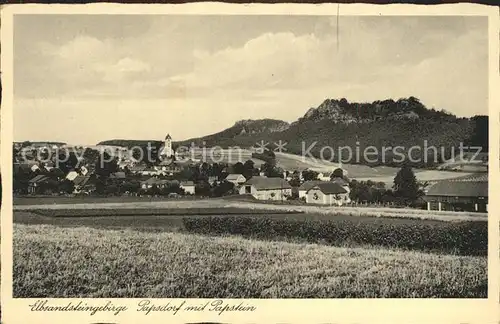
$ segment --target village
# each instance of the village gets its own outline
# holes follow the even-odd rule
[[[408,192],[407,187],[399,190],[375,179],[359,181],[350,178],[345,170],[339,166],[328,171],[320,172],[309,169],[295,169],[285,170],[276,166],[273,153],[268,151],[239,161],[214,162],[203,157],[196,159],[191,155],[174,151],[171,136],[167,135],[154,161],[136,159],[133,152],[125,147],[104,145],[89,147],[68,147],[60,143],[14,143],[13,192],[18,196],[122,196],[178,198],[205,198],[240,195],[263,201],[279,203],[339,206],[378,206],[395,207],[406,206],[429,210],[487,212],[488,200],[488,173],[473,173],[451,179],[438,180],[425,183],[418,182],[399,185],[414,188],[414,192]],[[407,181],[412,182],[413,171],[401,169],[401,173],[407,173]],[[48,152],[66,151],[63,157]],[[256,163],[256,156],[263,161],[260,165]]]

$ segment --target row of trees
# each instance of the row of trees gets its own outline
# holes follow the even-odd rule
[[[392,189],[386,189],[384,183],[369,181],[351,181],[350,186],[351,190],[350,195],[351,200],[358,202],[375,203],[395,203],[401,205],[414,206],[420,203],[420,199],[424,194],[423,188],[427,184],[419,184],[413,171],[409,165],[404,165],[395,177]]]

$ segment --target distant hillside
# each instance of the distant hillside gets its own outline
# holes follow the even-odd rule
[[[350,147],[354,153],[356,149],[361,152],[369,146],[376,147],[380,153],[383,147],[404,147],[402,153],[407,156],[410,148],[417,146],[421,148],[413,151],[412,158],[422,160],[412,164],[417,167],[431,167],[439,165],[450,158],[452,148],[458,149],[461,142],[465,146],[481,146],[486,153],[488,149],[488,116],[475,116],[471,118],[460,118],[448,112],[428,108],[415,97],[401,98],[397,101],[390,99],[368,103],[351,103],[344,99],[327,99],[317,107],[309,109],[301,118],[290,124],[280,120],[268,119],[239,121],[232,126],[218,133],[175,143],[175,145],[191,145],[191,143],[202,146],[204,142],[206,147],[219,146],[225,148],[235,146],[246,148],[255,147],[256,143],[262,141],[269,143],[269,149],[275,149],[273,143],[280,141],[286,142],[286,153],[303,154],[303,148],[313,147],[309,151],[313,156],[320,157],[321,149],[326,146],[333,148],[334,156],[329,155],[330,149],[323,150],[323,157],[338,162],[338,148],[344,146]],[[383,160],[382,154],[372,155],[365,159],[362,155],[348,163],[373,165],[401,166],[400,162],[394,161],[390,152],[386,152]],[[148,141],[134,141],[115,140],[102,142],[101,144],[130,146],[137,145]],[[425,161],[421,152],[427,147],[437,147],[437,162],[434,162],[433,150],[429,150]]]
[[[135,147],[142,147],[147,146],[148,143],[151,143],[152,146],[156,146],[161,145],[164,143],[162,141],[154,140],[134,140],[118,139],[114,139],[112,140],[108,140],[97,143],[97,145],[119,146],[130,148]]]
[[[14,142],[14,144],[21,144],[25,146],[28,146],[32,145],[36,146],[51,145],[62,146],[68,144],[64,142],[52,141],[25,141],[23,142]]]
[[[237,122],[232,126],[220,132],[202,137],[185,140],[178,143],[180,145],[189,145],[194,142],[197,145],[202,146],[204,141],[207,147],[219,145],[224,147],[236,145],[238,144],[218,144],[221,143],[239,143],[238,139],[247,137],[252,138],[256,136],[266,136],[273,133],[281,133],[289,128],[290,124],[282,120],[268,119],[260,119],[258,120],[241,120]]]
[[[193,142],[199,145],[205,140],[207,147],[218,145],[223,147],[236,146],[244,148],[254,147],[257,142],[263,141],[271,143],[269,147],[274,148],[272,143],[281,140],[287,143],[286,149],[288,153],[302,154],[302,144],[307,149],[316,142],[310,153],[319,158],[322,147],[329,146],[336,150],[342,146],[348,146],[354,151],[358,146],[361,153],[367,146],[374,146],[378,148],[402,146],[407,149],[417,145],[422,148],[435,146],[438,150],[438,162],[434,163],[433,151],[429,151],[427,161],[415,162],[415,166],[422,167],[434,166],[450,158],[452,147],[458,148],[460,144],[483,147],[485,153],[488,149],[488,116],[476,116],[472,118],[459,118],[447,112],[428,108],[415,97],[396,100],[391,99],[369,103],[350,103],[345,99],[328,99],[315,108],[310,108],[305,115],[291,124],[284,123],[280,124],[281,128],[260,127],[259,131],[249,132],[244,125],[260,125],[261,121],[249,121],[239,122],[224,131],[211,135],[186,141],[182,144]],[[386,153],[385,161],[372,155],[366,161],[362,155],[358,161],[350,161],[350,163],[398,166],[402,163],[392,161],[391,153]],[[328,156],[329,151],[325,149],[323,157],[337,162],[337,156]],[[412,156],[416,160],[420,152],[414,150]]]

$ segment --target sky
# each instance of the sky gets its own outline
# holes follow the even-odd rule
[[[467,16],[336,16],[205,15],[16,15],[14,21],[14,140],[49,140],[86,145],[109,139],[163,139],[169,132],[175,141],[211,134],[231,126],[239,119],[275,118],[291,122],[304,115],[309,108],[318,106],[327,98],[345,98],[352,103],[415,96],[430,108],[443,109],[460,116],[488,114],[488,45],[487,18]]]

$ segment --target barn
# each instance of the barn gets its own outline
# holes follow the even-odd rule
[[[427,203],[427,210],[434,210],[483,212],[487,212],[488,208],[488,187],[487,174],[480,176],[472,176],[465,178],[460,178],[440,181],[429,188],[424,198]]]

